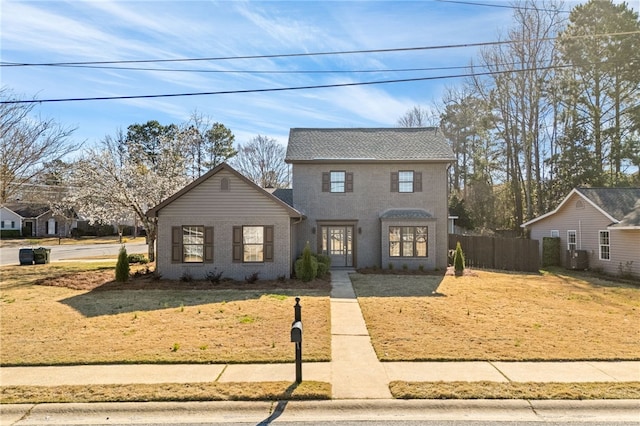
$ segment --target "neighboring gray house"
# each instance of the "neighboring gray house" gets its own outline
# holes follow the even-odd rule
[[[453,158],[453,153],[442,133],[434,128],[399,128],[355,129],[291,129],[285,161],[292,164],[292,189],[277,189],[271,193],[257,186],[227,164],[220,165],[148,212],[158,217],[157,268],[162,276],[175,279],[186,273],[195,278],[202,278],[214,268],[226,277],[242,279],[257,271],[262,279],[290,276],[294,262],[308,241],[314,252],[328,254],[332,259],[332,267],[377,267],[445,269],[447,265],[447,169]]]
[[[54,216],[49,206],[45,204],[21,203],[8,203],[0,206],[0,226],[3,231],[20,231],[23,237],[67,236],[70,231],[67,227],[73,228],[77,224],[75,220],[69,225],[64,217]]]
[[[521,225],[531,231],[531,239],[541,240],[540,248],[542,249],[542,237],[559,237],[561,241],[562,265],[569,267],[576,267],[574,259],[579,256],[584,257],[585,262],[579,265],[580,269],[584,266],[614,275],[629,274],[640,277],[640,188],[574,188],[554,210]]]

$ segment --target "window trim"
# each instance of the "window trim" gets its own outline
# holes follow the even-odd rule
[[[409,193],[422,192],[422,172],[414,170],[400,170],[398,171],[391,172],[390,179],[390,191],[400,193]],[[410,172],[413,174],[412,191],[400,191],[400,173],[404,172]],[[409,181],[402,181],[403,183],[407,183]]]
[[[243,225],[241,226],[233,226],[232,233],[232,260],[234,263],[253,264],[259,264],[274,261],[274,225]],[[259,227],[263,228],[263,239],[262,247],[263,259],[259,261],[245,261],[245,257],[244,228],[254,228]]]
[[[192,224],[188,225],[173,226],[171,229],[171,262],[176,264],[195,265],[207,263],[213,263],[214,259],[214,229],[215,228],[203,225],[195,225]],[[203,228],[203,257],[202,261],[185,261],[184,252],[184,229],[190,227],[199,227]]]
[[[577,234],[576,230],[567,230],[567,250],[577,250]],[[572,244],[571,241],[570,235],[573,235],[574,242]],[[571,248],[571,246],[572,245],[575,247]]]
[[[611,251],[610,232],[607,230],[598,230],[598,246],[599,260],[607,261],[611,261]],[[602,236],[606,233],[606,240],[607,244],[602,244]],[[603,249],[606,248],[607,258],[603,257]]]
[[[389,248],[388,253],[390,259],[399,258],[429,258],[429,245],[428,240],[429,230],[427,225],[423,226],[418,225],[408,226],[403,226],[393,225],[388,227]],[[425,255],[418,255],[418,234],[417,232],[418,228],[424,228],[424,235]],[[408,243],[411,242],[411,249],[412,255],[405,255],[404,252],[405,243]],[[399,229],[399,240],[392,240],[392,229]],[[392,243],[399,243],[399,254],[395,255],[392,251]],[[410,241],[402,239],[406,235],[404,231],[409,229],[412,231],[409,235],[412,237]]]
[[[330,171],[322,173],[322,192],[327,192],[335,194],[341,194],[351,192],[353,192],[354,185],[354,181],[353,172],[349,172],[345,170],[330,170]],[[344,181],[332,180],[332,173],[343,173]],[[342,183],[343,189],[342,191],[334,191],[333,188],[334,183]]]

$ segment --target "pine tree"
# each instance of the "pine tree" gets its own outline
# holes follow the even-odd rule
[[[128,281],[129,277],[130,269],[127,252],[125,246],[123,245],[120,250],[119,253],[115,271],[115,278],[117,282],[124,282]]]

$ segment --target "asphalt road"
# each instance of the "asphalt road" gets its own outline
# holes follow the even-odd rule
[[[23,425],[174,425],[267,425],[271,424],[306,425],[328,424],[350,426],[371,425],[388,426],[411,425],[474,426],[549,425],[619,426],[638,425],[638,401],[569,401],[479,400],[475,401],[437,400],[410,401],[394,400],[337,400],[339,401],[239,402],[131,403],[46,404],[0,405],[0,424]]]
[[[117,255],[122,244],[92,244],[90,245],[64,245],[42,246],[51,250],[50,257],[51,261],[92,259],[91,258],[110,255]],[[19,265],[19,251],[20,247],[4,247],[0,249],[0,266],[11,265]],[[147,253],[148,248],[143,237],[134,242],[130,242],[125,244],[128,253]]]

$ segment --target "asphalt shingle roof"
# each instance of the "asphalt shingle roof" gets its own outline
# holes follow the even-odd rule
[[[370,161],[450,161],[454,160],[453,152],[441,130],[433,128],[291,128],[285,161],[289,162],[333,160]]]
[[[278,188],[280,189],[276,189],[272,192],[272,196],[273,195],[290,206],[293,207],[293,190],[291,189],[282,189]]]
[[[394,210],[389,210],[380,215],[380,219],[428,219],[433,217],[427,211],[420,209],[392,209]]]
[[[640,199],[640,188],[577,188],[577,190],[601,209],[606,212],[618,221],[634,219],[632,213],[640,207],[639,201]],[[635,212],[635,225],[640,225],[640,213]]]
[[[27,204],[20,203],[18,204],[4,204],[5,207],[24,218],[35,218],[49,211],[50,209],[48,205],[38,204]]]

